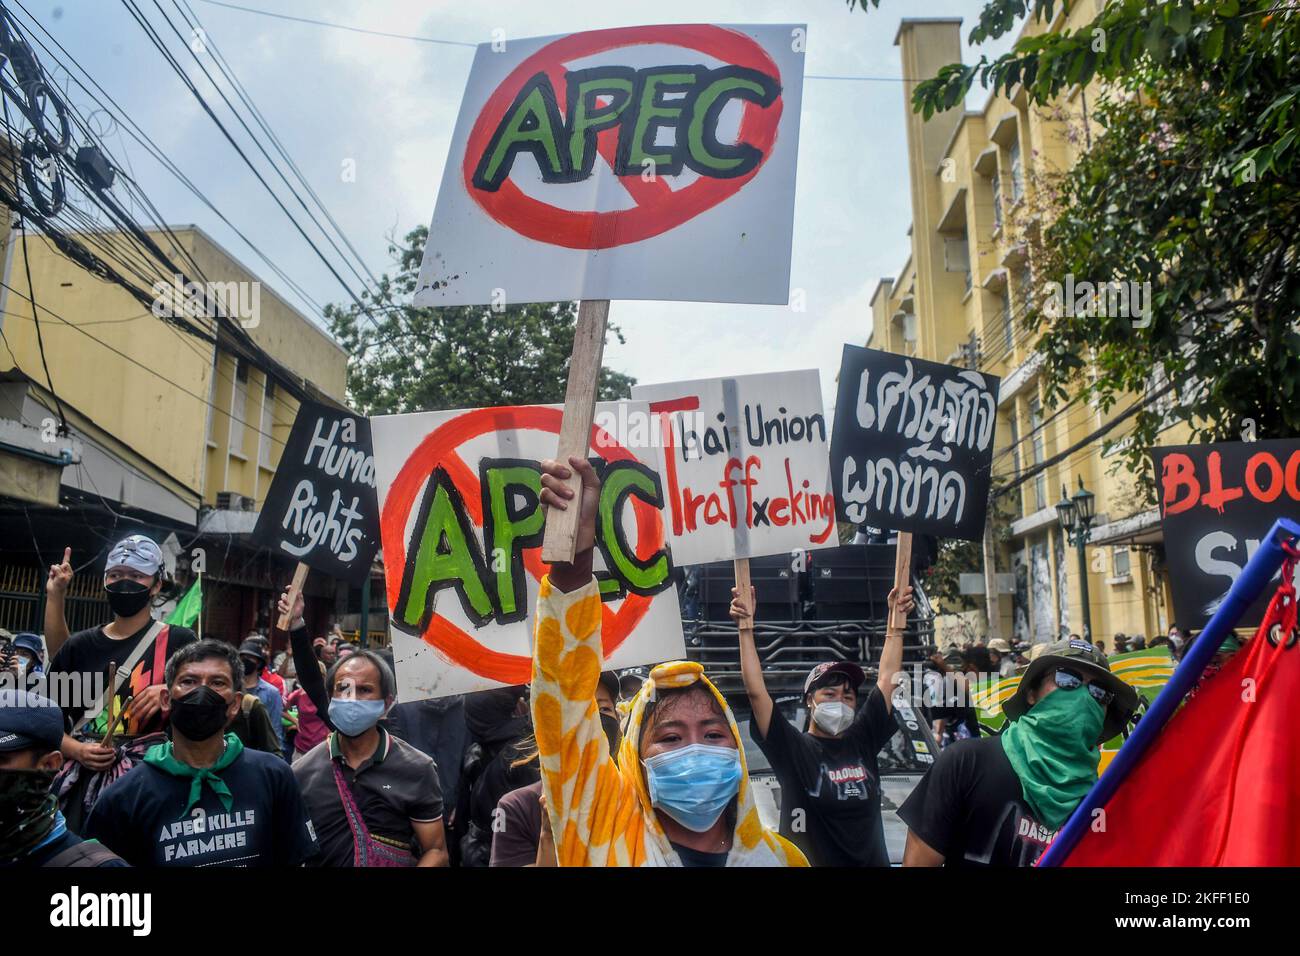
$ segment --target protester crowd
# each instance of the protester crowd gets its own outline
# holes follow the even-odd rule
[[[877,756],[896,732],[894,694],[903,660],[903,632],[892,612],[876,673],[844,661],[817,664],[803,683],[807,729],[798,728],[768,692],[751,628],[738,627],[749,736],[770,763],[780,785],[779,825],[771,830],[760,820],[736,715],[699,663],[680,660],[620,674],[601,670],[601,598],[592,570],[598,478],[586,460],[544,463],[542,502],[552,509],[567,509],[573,493],[563,482],[576,470],[584,486],[575,560],[554,565],[540,587],[531,684],[433,700],[399,702],[391,653],[353,645],[340,633],[313,635],[304,621],[302,598],[287,587],[278,608],[290,621],[287,650],[275,656],[266,635],[251,633],[237,646],[154,620],[153,609],[164,583],[164,557],[154,540],[133,534],[110,550],[102,584],[113,619],[71,634],[63,620],[63,597],[73,574],[67,560],[50,568],[45,634],[0,635],[0,672],[19,678],[0,689],[0,866],[313,866],[330,867],[630,865],[737,866],[887,866]],[[1031,865],[1098,777],[1099,745],[1125,730],[1137,705],[1136,690],[1112,674],[1104,649],[1075,635],[1053,643],[1014,647],[1003,641],[928,649],[923,672],[924,712],[941,750],[898,814],[908,827],[904,865]],[[1009,723],[996,737],[982,733],[966,692],[975,678],[1018,675],[1021,682],[1003,708]],[[92,676],[95,700],[55,702],[40,689],[59,688],[58,675]],[[1167,644],[1179,654],[1184,640],[1175,628],[1159,639],[1115,635],[1115,652]],[[750,621],[754,596],[733,592],[732,617],[742,626]],[[903,616],[914,609],[911,587],[888,598]]]

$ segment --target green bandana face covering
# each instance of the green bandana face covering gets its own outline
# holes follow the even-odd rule
[[[1104,722],[1105,710],[1083,687],[1073,689],[1058,689],[1044,697],[1017,720],[1009,724],[1000,737],[1004,751],[1021,783],[1025,799],[1039,821],[1053,830],[1059,828],[1097,780],[1100,752],[1096,743]]]
[[[241,741],[232,733],[225,736],[225,751],[211,768],[195,768],[175,758],[171,741],[153,746],[147,750],[143,758],[145,763],[174,776],[191,778],[191,785],[187,804],[181,815],[185,815],[201,799],[202,787],[205,781],[217,796],[226,811],[230,811],[233,803],[233,797],[224,780],[219,776],[219,772],[231,765],[244,749]]]

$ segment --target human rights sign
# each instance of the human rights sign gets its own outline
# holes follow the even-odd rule
[[[970,540],[981,539],[988,503],[999,381],[997,377],[976,371],[850,345],[844,346],[831,448],[831,473],[839,520],[886,529]]]
[[[379,521],[369,420],[348,411],[305,400],[301,405],[260,512],[251,540],[320,571],[359,584],[366,579],[379,544]]]
[[[630,27],[479,45],[469,77],[438,196],[415,296],[417,307],[614,298],[781,304],[788,302],[794,192],[806,29],[801,26],[669,25]]]
[[[544,526],[539,461],[553,456],[563,410],[553,406],[513,406],[373,418],[390,629],[401,699],[425,699],[530,681],[532,622],[540,580],[549,568],[540,558]],[[596,575],[604,603],[602,634],[607,667],[631,667],[685,656],[680,614],[660,509],[663,505],[657,446],[639,437],[647,435],[648,409],[638,402],[597,405],[597,423],[591,430],[590,457],[602,478],[597,528]]]

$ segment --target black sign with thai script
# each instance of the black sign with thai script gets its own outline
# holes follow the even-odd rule
[[[1165,562],[1172,591],[1176,623],[1182,631],[1199,630],[1207,623],[1277,518],[1300,519],[1300,438],[1250,442],[1231,442],[1152,448],[1164,540]],[[1257,627],[1274,592],[1270,586],[1235,624],[1239,627]]]
[[[380,543],[379,515],[369,419],[321,404],[304,402],[299,410],[254,530],[253,540],[322,572],[357,583],[364,581]]]
[[[982,538],[988,502],[999,380],[994,375],[845,344],[831,441],[831,473],[838,520],[858,525],[971,540]]]

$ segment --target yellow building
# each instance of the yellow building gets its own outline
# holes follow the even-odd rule
[[[109,231],[71,235],[153,298],[148,304],[71,260],[40,233],[12,231],[4,245],[0,313],[0,525],[22,532],[0,557],[0,627],[33,627],[25,596],[39,602],[41,564],[61,555],[63,543],[74,547],[74,564],[86,563],[120,536],[139,529],[180,543],[183,568],[195,543],[216,542],[226,551],[221,568],[208,556],[210,580],[236,588],[269,590],[279,570],[267,560],[229,559],[229,546],[242,547],[241,538],[252,530],[302,397],[345,404],[346,354],[329,335],[280,297],[196,225],[149,231],[148,236],[186,276],[168,276],[163,265],[129,253],[132,237]],[[223,601],[212,629],[236,632],[266,618],[266,594]],[[333,602],[333,584],[324,581],[316,597]],[[101,598],[91,580],[82,598]],[[28,296],[28,265],[34,295]],[[88,606],[87,621],[99,611]]]
[[[1041,304],[1047,282],[1064,277],[1036,276],[1028,239],[1042,226],[1046,183],[1052,174],[1066,171],[1099,130],[1085,119],[1098,90],[1076,87],[1049,108],[1031,104],[1021,88],[989,97],[980,111],[953,109],[925,120],[910,108],[916,81],[962,59],[960,19],[903,19],[895,41],[901,52],[912,212],[909,255],[897,276],[881,279],[872,297],[871,347],[979,369],[1001,378],[994,470],[995,487],[1046,462],[1052,463],[995,501],[984,543],[986,575],[977,596],[991,613],[979,616],[989,635],[1038,642],[1084,631],[1080,560],[1059,526],[1055,504],[1082,481],[1095,495],[1096,516],[1084,557],[1093,637],[1111,645],[1114,634],[1155,636],[1172,625],[1157,509],[1141,500],[1132,479],[1094,433],[1127,408],[1123,403],[1105,413],[1084,400],[1050,405],[1040,384],[1034,332],[1017,320],[1031,300]],[[1050,30],[1075,29],[1090,21],[1101,4],[1079,3],[1069,15],[1059,13]],[[1122,440],[1127,426],[1122,422],[1106,438]],[[1172,430],[1165,442],[1176,443],[1180,430]],[[1030,22],[1026,32],[1042,31],[1043,25]]]

